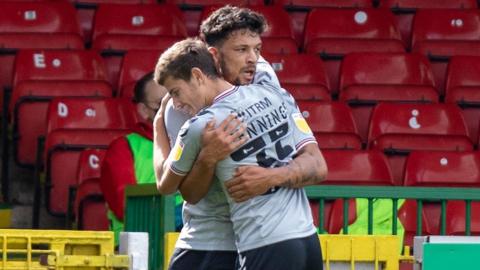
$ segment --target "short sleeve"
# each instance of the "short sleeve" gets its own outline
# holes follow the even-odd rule
[[[290,116],[289,121],[291,121],[293,128],[293,136],[296,150],[298,151],[300,149],[304,146],[310,143],[317,143],[315,138],[307,122],[303,116],[295,106],[290,112]]]
[[[175,140],[181,128],[186,122],[190,117],[187,115],[179,111],[174,109],[172,100],[169,100],[168,104],[167,102],[167,107],[165,111],[165,117],[164,121],[166,129],[170,144],[171,147],[173,147],[175,143]]]
[[[200,150],[201,144],[201,137],[203,129],[205,125],[205,121],[196,117],[194,117],[187,121],[180,130],[177,137],[174,145],[167,159],[167,163],[172,171],[179,175],[186,175],[191,169]]]

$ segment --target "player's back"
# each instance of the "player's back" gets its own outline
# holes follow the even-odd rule
[[[287,164],[302,146],[315,140],[305,121],[296,109],[295,100],[284,90],[268,85],[250,85],[235,87],[219,95],[211,106],[200,113],[197,117],[209,119],[213,116],[219,124],[230,112],[236,112],[246,123],[249,140],[226,159],[217,164],[216,176],[222,183],[232,178],[235,169],[242,165],[257,165],[263,167],[279,167]],[[296,189],[276,187],[271,189],[266,193],[242,203],[236,203],[228,196],[234,230],[236,235],[237,247],[240,251],[244,251],[290,239],[308,236],[315,232],[307,198],[303,189]]]

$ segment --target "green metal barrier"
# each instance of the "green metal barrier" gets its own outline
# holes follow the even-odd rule
[[[365,198],[369,199],[368,232],[372,233],[373,215],[373,199],[392,199],[392,215],[393,219],[392,234],[396,235],[397,227],[396,219],[397,213],[397,205],[398,199],[417,199],[417,235],[421,235],[422,227],[422,219],[421,215],[423,206],[422,201],[441,201],[441,230],[440,232],[443,236],[446,232],[446,202],[449,200],[462,200],[466,201],[466,235],[470,235],[471,211],[471,201],[480,201],[480,188],[469,188],[417,187],[368,186],[326,186],[311,186],[306,188],[308,199],[319,200],[319,225],[321,232],[325,232],[324,227],[324,201],[327,199],[335,199],[340,198],[344,199],[343,216],[343,230],[348,233],[348,199],[353,198]]]
[[[417,199],[417,235],[421,235],[422,227],[422,201],[438,200],[442,202],[441,223],[441,233],[445,235],[446,225],[446,201],[451,200],[466,200],[466,235],[470,235],[470,228],[471,216],[470,209],[471,201],[480,201],[480,188],[445,188],[375,186],[321,186],[311,186],[306,188],[307,195],[310,199],[319,201],[319,226],[324,233],[324,200],[329,199],[344,199],[343,223],[344,231],[347,232],[348,222],[348,198],[369,198],[369,212],[368,231],[372,233],[373,215],[373,199],[392,199],[392,216],[397,217],[397,205],[398,199]],[[125,226],[126,231],[149,232],[150,246],[150,270],[157,270],[162,269],[163,257],[161,247],[163,247],[165,232],[173,232],[175,220],[174,213],[175,204],[173,196],[162,197],[158,194],[155,184],[145,184],[147,185],[129,186],[126,190],[126,201]],[[392,234],[396,234],[397,227],[396,218],[393,217]]]
[[[161,196],[158,192],[155,184],[142,184],[144,185],[128,186],[125,191],[126,197],[125,220],[125,231],[134,232],[149,232],[149,270],[161,270],[163,265],[163,256],[164,236],[165,232],[171,232],[175,231],[175,201],[174,196]]]

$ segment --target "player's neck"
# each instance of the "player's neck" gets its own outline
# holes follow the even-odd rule
[[[210,83],[209,88],[214,90],[210,92],[212,95],[208,97],[208,105],[211,105],[216,97],[222,93],[232,88],[234,86],[227,81],[223,79],[214,79],[216,80],[211,80]]]

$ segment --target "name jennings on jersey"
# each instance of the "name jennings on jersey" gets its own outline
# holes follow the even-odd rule
[[[273,103],[267,96],[262,99],[258,100],[244,109],[240,109],[232,112],[237,114],[243,121],[247,123],[247,133],[250,139],[246,144],[231,154],[231,158],[236,162],[240,162],[254,153],[260,151],[256,156],[258,165],[264,167],[276,167],[283,166],[288,163],[281,161],[289,155],[294,149],[290,146],[282,146],[279,142],[276,146],[278,160],[272,157],[268,158],[264,149],[268,143],[273,144],[285,136],[289,133],[288,118],[288,112],[287,105],[283,102],[275,107]],[[278,188],[272,188],[265,194],[269,194],[276,191]],[[262,134],[268,134],[267,138]]]

